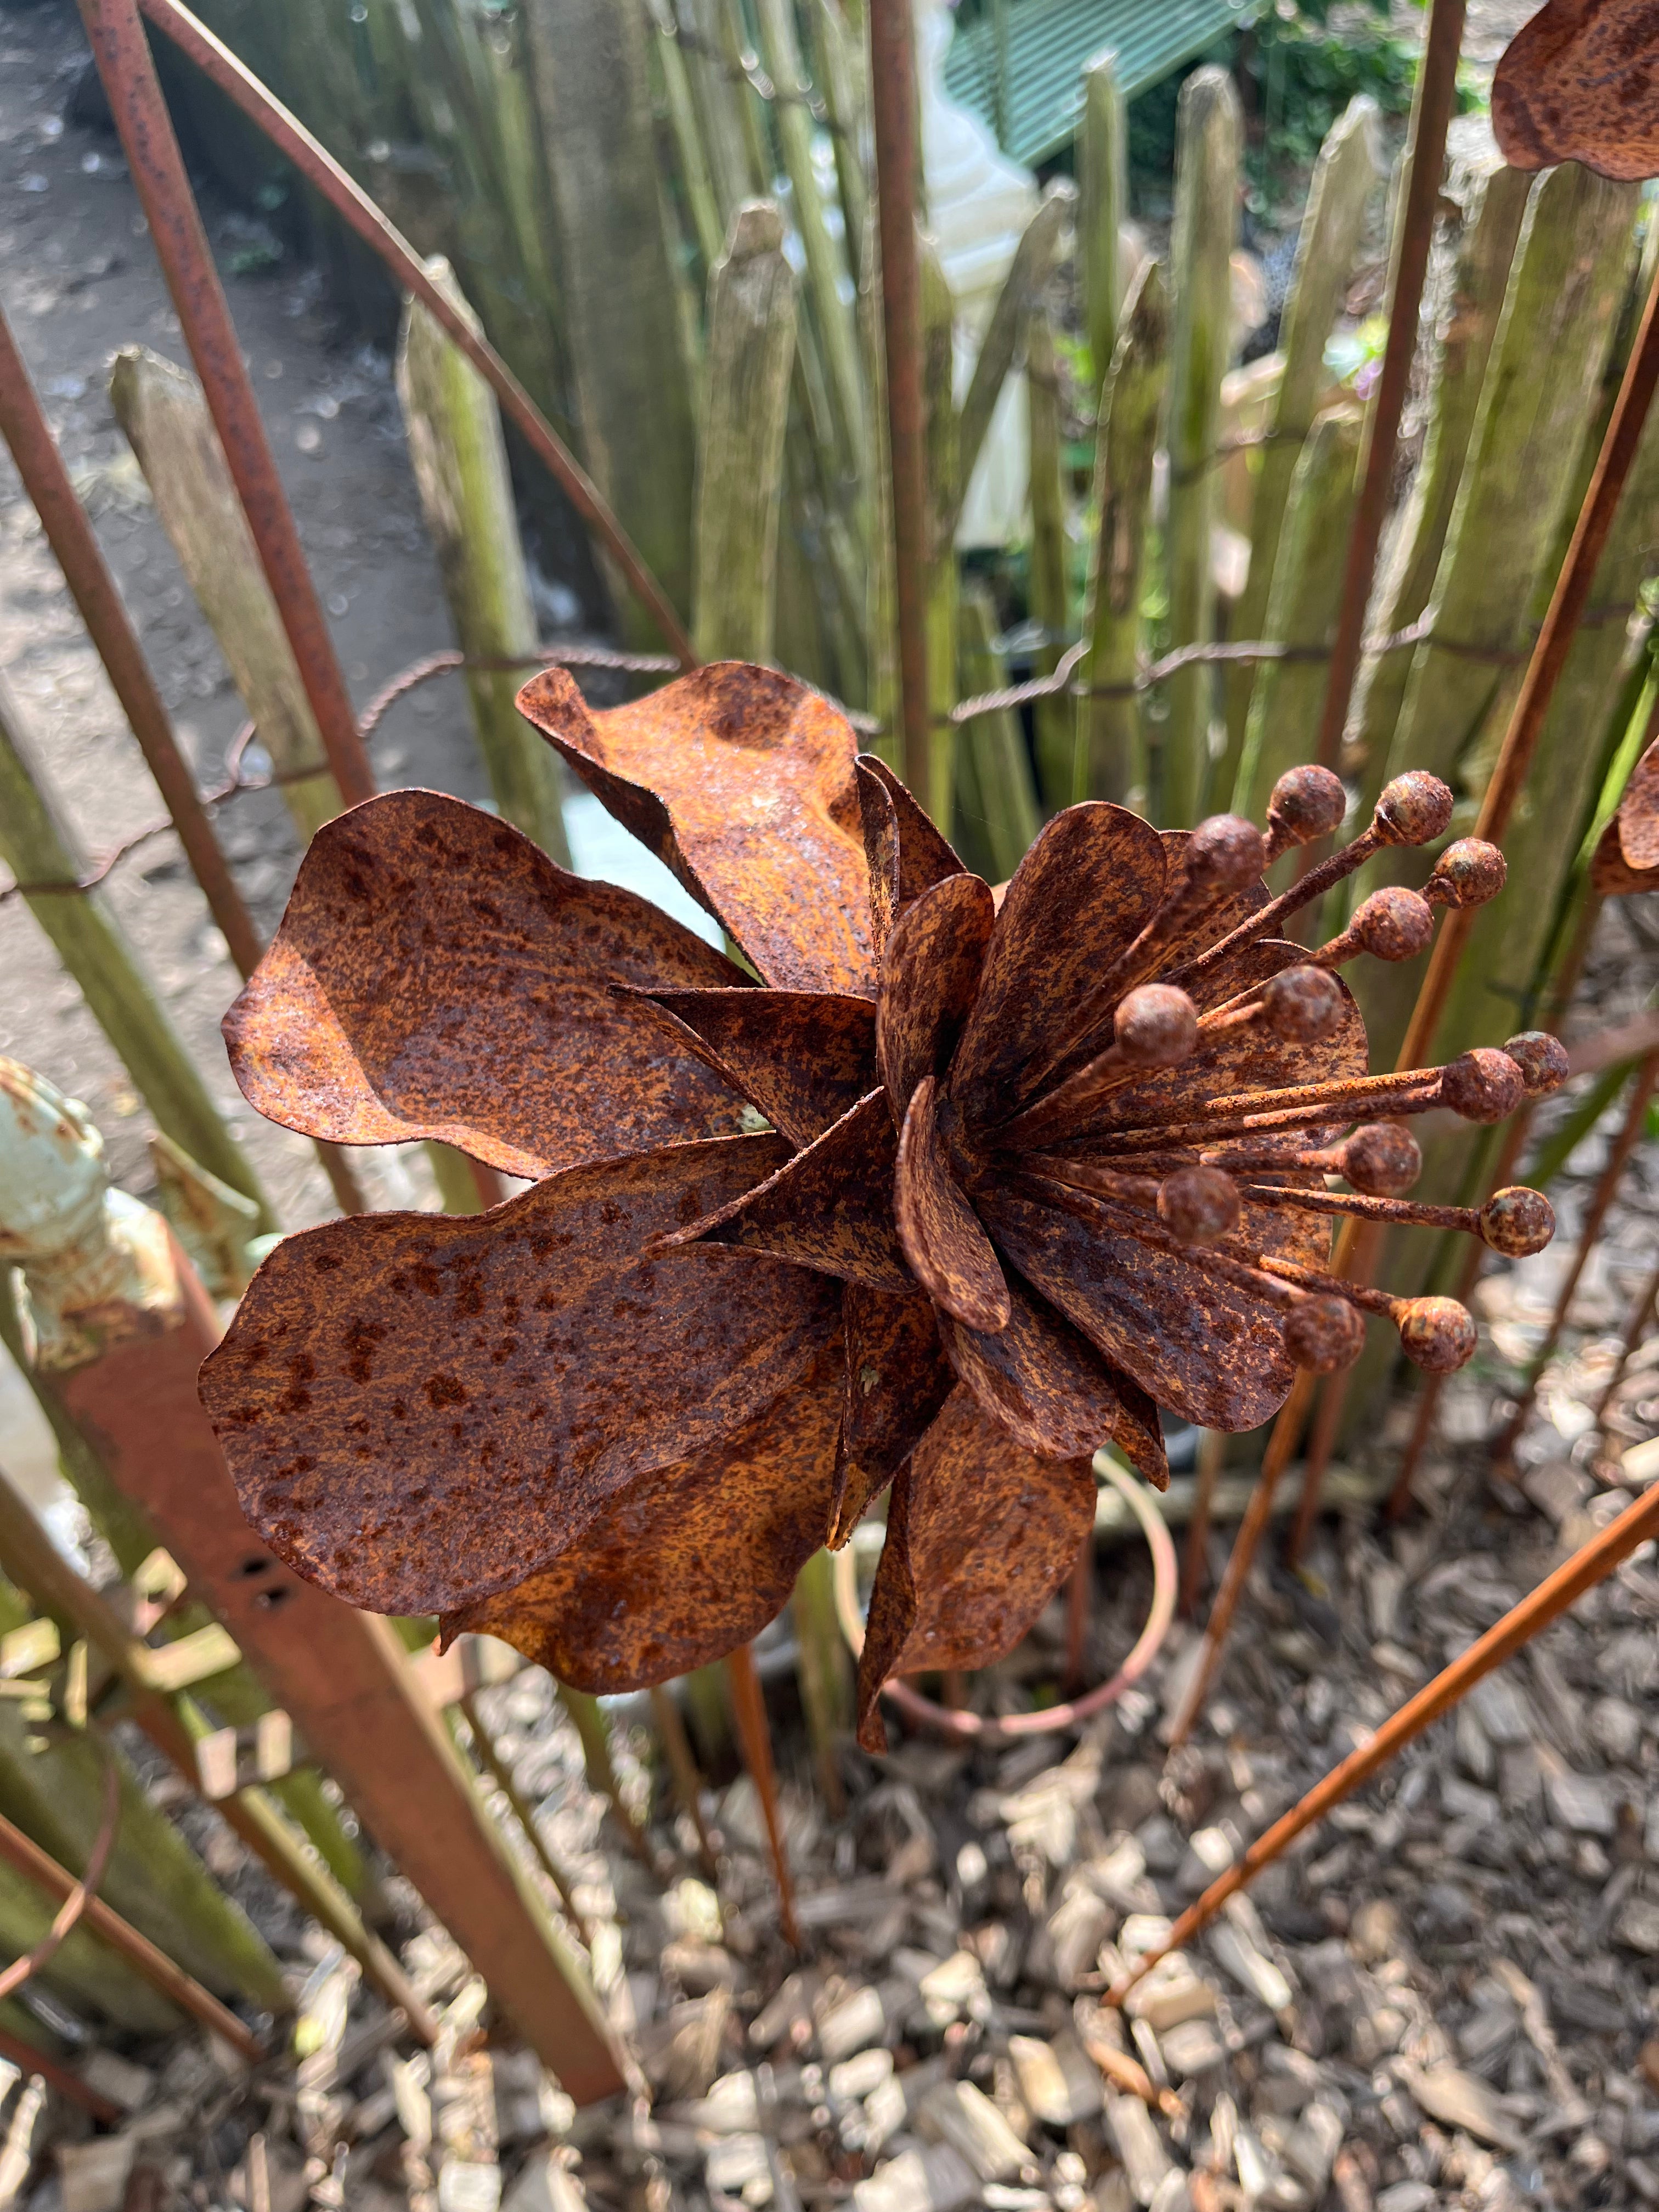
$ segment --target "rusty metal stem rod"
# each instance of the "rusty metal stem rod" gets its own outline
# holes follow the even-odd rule
[[[325,147],[223,42],[177,0],[141,0],[143,13],[294,163],[305,179],[386,264],[402,287],[417,297],[494,391],[505,410],[579,513],[600,538],[639,601],[687,671],[699,665],[690,641],[666,594],[603,495],[504,361],[432,281],[420,256]]]
[[[920,259],[916,232],[918,204],[917,100],[910,0],[871,0],[869,9],[872,108],[887,401],[903,777],[914,793],[930,790],[930,731],[926,637],[926,587],[929,565]]]
[[[1337,768],[1352,686],[1359,665],[1376,556],[1389,504],[1398,434],[1418,338],[1419,308],[1441,190],[1446,136],[1455,100],[1456,75],[1465,18],[1465,0],[1433,0],[1412,121],[1390,291],[1389,322],[1383,361],[1368,417],[1362,477],[1346,550],[1342,592],[1318,734],[1316,761]]]
[[[220,848],[130,618],[62,457],[3,313],[0,313],[0,428],[52,551],[159,792],[216,923],[243,979],[252,974],[264,945]]]
[[[1572,1299],[1631,1157],[1644,1132],[1648,1105],[1659,1083],[1659,1052],[1653,1052],[1638,1063],[1624,1121],[1593,1194],[1571,1264],[1559,1292],[1547,1333],[1529,1366],[1518,1405],[1492,1447],[1493,1460],[1501,1464],[1510,1460],[1534,1401],[1539,1381],[1559,1340]]]
[[[1654,1268],[1631,1311],[1621,1341],[1620,1351],[1595,1408],[1598,1430],[1605,1424],[1607,1409],[1613,1396],[1621,1382],[1644,1333],[1659,1305],[1659,1265]]]
[[[228,2044],[251,2063],[258,2063],[265,2055],[260,2045],[234,2014],[101,1899],[89,1895],[81,1915],[82,1924],[124,1956],[149,1984]],[[0,1858],[61,1903],[69,1899],[80,1886],[63,1867],[7,1820],[0,1816]]]
[[[1559,680],[1586,606],[1617,507],[1643,432],[1659,376],[1659,269],[1657,264],[1640,325],[1577,520],[1482,801],[1474,835],[1500,847],[1528,778]],[[1449,913],[1436,941],[1401,1054],[1402,1065],[1427,1052],[1441,1019],[1475,909],[1463,908]]]
[[[1659,1484],[1632,1503],[1382,1725],[1368,1744],[1349,1755],[1248,1848],[1242,1858],[1176,1919],[1167,1939],[1109,1991],[1107,2004],[1120,2007],[1127,1993],[1164,1956],[1188,1943],[1213,1919],[1219,1909],[1299,1836],[1371,1778],[1402,1748],[1455,1705],[1475,1686],[1623,1562],[1636,1548],[1659,1531]]]
[[[274,459],[149,51],[136,0],[77,0],[91,48],[172,300],[342,798],[349,807],[374,795],[374,781],[346,686]]]
[[[798,1952],[801,1948],[800,1929],[796,1917],[793,1889],[781,1818],[769,1723],[763,1693],[750,1645],[744,1644],[729,1655],[726,1662],[733,1711],[744,1759],[759,1798],[770,1848],[779,1903],[781,1927],[786,1942]]]

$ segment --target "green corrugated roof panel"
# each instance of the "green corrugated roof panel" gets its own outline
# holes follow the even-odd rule
[[[1005,151],[1028,167],[1050,158],[1073,138],[1082,105],[1081,71],[1091,58],[1109,48],[1115,50],[1124,97],[1132,98],[1210,46],[1244,16],[1249,0],[1006,0],[1007,112]],[[951,96],[994,125],[995,42],[989,12],[971,26],[958,29],[945,60],[944,82]]]

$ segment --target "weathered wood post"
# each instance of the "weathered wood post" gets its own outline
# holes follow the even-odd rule
[[[534,653],[538,641],[528,574],[520,536],[497,402],[489,386],[426,309],[413,301],[405,303],[397,358],[397,384],[416,484],[461,650],[471,659],[506,660]],[[499,811],[563,866],[570,865],[561,809],[559,763],[517,713],[514,702],[529,671],[520,666],[469,669],[465,678],[479,747]],[[428,263],[428,272],[476,328],[477,321],[446,261],[439,256]]]
[[[773,657],[778,532],[783,487],[784,441],[795,344],[796,286],[783,246],[781,215],[770,201],[750,200],[734,213],[723,251],[711,269],[708,280],[704,394],[698,449],[694,545],[692,639],[701,658],[769,662]]]
[[[1036,656],[1035,672],[1051,674],[1066,648],[1070,616],[1058,358],[1047,294],[1036,298],[1026,325],[1026,374],[1031,526],[1029,597],[1030,615],[1045,634]],[[1036,781],[1045,809],[1053,813],[1083,796],[1079,787],[1079,720],[1076,702],[1063,693],[1038,699],[1035,709]]]
[[[1083,72],[1083,116],[1079,138],[1079,198],[1078,220],[1085,320],[1097,399],[1110,370],[1116,343],[1119,301],[1130,273],[1120,268],[1120,229],[1128,211],[1127,117],[1115,51],[1107,51],[1090,60]]]
[[[110,378],[111,403],[151,490],[157,514],[276,770],[302,777],[281,787],[302,846],[343,803],[326,761],[318,726],[199,384],[194,377],[144,349],[131,346],[117,354]]]
[[[219,1335],[213,1308],[163,1223],[133,1200],[108,1188],[86,1123],[67,1118],[64,1102],[37,1080],[33,1106],[26,1098],[9,1149],[27,1151],[27,1173],[8,1176],[1,1226],[11,1261],[21,1268],[36,1341],[33,1367],[75,1423],[96,1440],[112,1479],[149,1514],[197,1595],[210,1607],[374,1834],[473,1960],[504,2012],[579,2103],[611,2094],[623,2086],[620,2067],[596,2000],[528,1881],[479,1806],[471,1780],[389,1622],[355,1611],[289,1572],[249,1528],[196,1393],[196,1370]]]
[[[260,1226],[268,1233],[278,1225],[253,1169],[229,1132],[198,1071],[98,891],[80,890],[88,868],[33,765],[9,695],[0,686],[0,856],[23,889],[23,896],[158,1123],[191,1157],[260,1207]]]
[[[927,531],[926,619],[929,726],[929,786],[921,797],[933,819],[948,836],[951,820],[957,731],[946,718],[957,699],[959,577],[952,525],[960,477],[959,425],[954,394],[954,302],[932,238],[919,236]]]
[[[969,860],[994,882],[1006,882],[1042,826],[1042,817],[1024,733],[1013,710],[975,715],[958,732],[958,777],[963,788],[957,814],[972,834],[982,839],[984,849]],[[1006,665],[996,647],[995,607],[985,583],[969,581],[961,593],[961,678],[970,696],[1006,688]]]
[[[1242,118],[1237,93],[1225,70],[1207,65],[1187,79],[1179,96],[1175,216],[1170,252],[1173,322],[1168,447],[1170,488],[1165,539],[1171,647],[1210,641],[1215,599],[1211,543],[1220,386],[1231,353],[1231,258],[1237,228]],[[1191,826],[1203,807],[1209,760],[1209,726],[1214,688],[1210,669],[1200,663],[1181,670],[1169,680],[1161,746],[1158,819],[1168,827]]]

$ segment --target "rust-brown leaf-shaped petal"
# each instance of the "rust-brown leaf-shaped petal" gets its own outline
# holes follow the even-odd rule
[[[1549,0],[1518,31],[1498,64],[1492,88],[1491,111],[1493,132],[1505,160],[1516,168],[1532,171],[1572,159],[1610,179],[1640,180],[1659,174],[1659,69],[1656,65],[1654,21],[1649,0]]]
[[[953,1175],[939,1127],[936,1079],[926,1074],[912,1095],[899,1142],[894,1186],[894,1206],[897,1231],[911,1270],[938,1306],[967,1328],[994,1333],[1006,1327],[1011,1313],[1008,1289],[991,1243]]]
[[[884,1091],[877,1090],[763,1182],[704,1218],[688,1223],[669,1241],[683,1247],[702,1241],[763,1253],[878,1290],[903,1294],[915,1287],[893,1221],[892,1194],[897,1144]]]
[[[1016,1276],[1006,1278],[1011,1305],[1010,1322],[998,1333],[965,1329],[941,1311],[938,1318],[941,1340],[959,1379],[972,1391],[986,1412],[1023,1447],[1047,1457],[1066,1458],[1087,1455],[1114,1439],[1125,1416],[1111,1367],[1083,1336]]]
[[[750,1419],[792,1382],[834,1331],[838,1300],[833,1286],[806,1271],[716,1249],[641,1256],[644,1245],[748,1187],[784,1154],[783,1139],[770,1135],[695,1145],[565,1171],[482,1217],[372,1213],[301,1233],[278,1244],[255,1277],[223,1341],[203,1366],[200,1389],[250,1522],[295,1571],[353,1603],[385,1613],[442,1612],[512,1585],[572,1542],[631,1478],[703,1449]]]
[[[1124,1232],[1120,1217],[1079,1193],[1058,1194],[1052,1204],[1001,1189],[983,1200],[988,1223],[1005,1255],[1114,1366],[1121,1368],[1160,1404],[1194,1425],[1237,1433],[1271,1419],[1289,1392],[1295,1375],[1282,1340],[1282,1314],[1277,1307],[1194,1266],[1185,1256],[1158,1250]],[[1328,1252],[1328,1222],[1322,1218],[1247,1205],[1238,1236],[1244,1243],[1255,1237],[1304,1265],[1322,1265]],[[1315,1223],[1315,1237],[1289,1224]]]
[[[1167,864],[1159,835],[1139,817],[1115,805],[1088,801],[1054,817],[1021,860],[997,915],[980,988],[951,1067],[950,1094],[972,1127],[1000,1121],[1032,1096],[1037,1079],[1102,976],[1150,919],[1164,892]]]
[[[234,1073],[248,1101],[267,1118],[318,1139],[352,1145],[440,1139],[510,1173],[535,1177],[581,1161],[743,1129],[743,1102],[694,1054],[665,1048],[660,1019],[611,988],[739,985],[741,971],[671,917],[633,892],[568,875],[512,826],[442,793],[404,789],[369,800],[328,823],[310,844],[277,934],[222,1024]]]
[[[550,740],[610,811],[657,854],[722,922],[764,981],[778,988],[874,994],[874,955],[853,730],[822,696],[790,677],[764,667],[726,661],[708,665],[629,705],[592,714],[568,673],[552,668],[534,678],[518,696],[520,711]]]
[[[963,863],[896,774],[876,755],[860,755],[856,765],[864,842],[867,860],[875,947],[879,952],[902,911],[933,884],[963,870]]]
[[[1659,868],[1659,742],[1656,742],[1643,753],[1630,777],[1617,811],[1620,841],[1624,859],[1632,870],[1645,873]]]
[[[870,1000],[844,995],[753,988],[658,992],[651,994],[687,1045],[754,1105],[797,1146],[811,1143],[870,1091],[876,1083],[875,1009]]]
[[[1114,1370],[1112,1376],[1113,1385],[1122,1408],[1122,1417],[1113,1431],[1112,1441],[1131,1466],[1155,1491],[1166,1492],[1170,1485],[1170,1472],[1158,1405],[1151,1395],[1140,1387],[1127,1373]]]
[[[1602,897],[1626,896],[1659,889],[1659,868],[1640,871],[1630,866],[1621,842],[1620,820],[1616,815],[1607,824],[1597,845],[1590,866],[1591,889]]]
[[[954,1393],[894,1484],[885,1541],[872,1596],[858,1685],[859,1741],[869,1751],[886,1747],[878,1705],[881,1686],[896,1674],[985,1666],[1016,1647],[1075,1561],[1096,1509],[1097,1488],[1089,1458],[1045,1459],[1016,1444],[964,1388]]]
[[[924,1434],[956,1382],[940,1342],[932,1301],[918,1291],[901,1297],[848,1283],[842,1296],[846,1355],[845,1399],[828,1542],[836,1549],[845,1543],[872,1499],[889,1481]]]
[[[902,1125],[915,1086],[927,1073],[942,1076],[978,988],[995,917],[992,892],[979,877],[961,871],[926,890],[907,907],[884,947],[877,1019],[877,1053],[896,1126]]]
[[[466,1631],[497,1636],[571,1686],[599,1695],[647,1687],[720,1658],[751,1638],[783,1609],[799,1570],[823,1540],[842,1405],[842,1356],[839,1344],[825,1347],[803,1376],[750,1422],[694,1456],[635,1478],[596,1514],[579,1544],[511,1589],[444,1616],[444,1639]]]

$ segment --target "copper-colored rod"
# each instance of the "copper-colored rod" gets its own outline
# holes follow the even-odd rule
[[[718,1861],[702,1805],[702,1781],[678,1705],[672,1690],[658,1685],[650,1691],[653,1716],[681,1805],[691,1821],[696,1835],[698,1860],[712,1881],[718,1876]]]
[[[1352,686],[1358,669],[1376,556],[1388,508],[1399,428],[1418,339],[1419,308],[1441,190],[1447,130],[1455,107],[1457,69],[1465,18],[1465,0],[1432,0],[1407,154],[1407,173],[1391,276],[1389,322],[1384,356],[1367,421],[1363,476],[1346,550],[1342,592],[1315,757],[1322,765],[1337,768]],[[1298,873],[1312,854],[1304,847]]]
[[[239,973],[246,980],[261,957],[264,945],[222,851],[125,607],[68,472],[5,317],[0,311],[0,428],[82,618],[168,812],[183,850]],[[319,1154],[343,1212],[357,1214],[368,1209],[354,1170],[339,1146],[319,1145]]]
[[[86,2111],[94,2119],[104,2124],[117,2124],[126,2116],[123,2109],[92,2089],[80,2076],[11,2032],[0,2028],[0,2057],[17,2067],[24,2076],[38,2075],[65,2099]]]
[[[698,665],[696,653],[674,608],[601,493],[501,358],[432,281],[420,257],[377,206],[300,121],[214,33],[177,0],[142,0],[143,12],[263,132],[392,270],[401,287],[416,296],[493,389],[507,413],[586,521],[599,536],[636,597],[685,669]]]
[[[1629,1363],[1659,1304],[1659,1267],[1656,1267],[1632,1308],[1622,1338],[1620,1352],[1595,1408],[1598,1430],[1603,1425],[1612,1397],[1623,1379]]]
[[[1457,1704],[1473,1686],[1519,1650],[1659,1529],[1659,1485],[1653,1486],[1579,1550],[1380,1727],[1368,1744],[1349,1755],[1248,1848],[1243,1857],[1176,1919],[1168,1937],[1108,1992],[1106,2003],[1120,2007],[1128,1991],[1164,1956],[1192,1942],[1225,1903],[1309,1828],[1368,1781],[1401,1749]]]
[[[1252,1490],[1206,1629],[1200,1662],[1173,1725],[1170,1740],[1172,1749],[1185,1741],[1207,1695],[1253,1559],[1269,1521],[1276,1487],[1298,1440],[1316,1379],[1310,1370],[1299,1370],[1268,1441],[1260,1473]]]
[[[918,200],[917,98],[910,0],[871,0],[868,10],[895,567],[896,600],[904,778],[919,799],[932,789],[926,633],[926,580],[931,565],[926,467],[920,260],[916,233]]]
[[[1285,1548],[1287,1565],[1298,1565],[1322,1498],[1324,1481],[1346,1399],[1346,1373],[1328,1375],[1308,1437],[1303,1485]]]
[[[178,743],[147,660],[40,403],[4,314],[0,311],[0,428],[56,559],[168,812],[185,853],[239,972],[246,981],[264,950],[258,931],[238,890]]]
[[[1659,378],[1659,264],[1590,483],[1481,805],[1474,835],[1500,847],[1524,787],[1559,679],[1585,607]],[[1402,1061],[1426,1053],[1437,1030],[1475,908],[1449,912],[1437,937],[1402,1051]]]
[[[228,2044],[251,2063],[258,2063],[265,2055],[259,2043],[233,2013],[103,1901],[94,1896],[86,1900],[81,1923],[125,1957],[152,1986]],[[74,1877],[9,1821],[0,1816],[0,1857],[62,1903],[79,1887]]]
[[[1184,1550],[1179,1605],[1184,1619],[1194,1616],[1207,1575],[1207,1547],[1214,1493],[1224,1454],[1225,1437],[1220,1431],[1200,1431],[1197,1450],[1194,1502]]]
[[[762,1688],[751,1648],[745,1644],[729,1655],[726,1662],[734,1715],[744,1762],[759,1797],[769,1844],[779,1901],[781,1929],[787,1942],[798,1952],[802,1948],[799,1927],[796,1917],[793,1889],[781,1826],[768,1717]]]
[[[78,0],[92,51],[164,276],[342,799],[349,807],[374,795],[372,770],[289,503],[284,494],[147,42],[136,0]]]
[[[1638,1063],[1623,1123],[1592,1197],[1571,1265],[1560,1289],[1545,1340],[1530,1364],[1518,1404],[1491,1449],[1493,1460],[1500,1465],[1509,1462],[1533,1406],[1539,1381],[1562,1332],[1571,1303],[1632,1154],[1643,1134],[1648,1104],[1659,1084],[1659,1052],[1653,1052]]]

